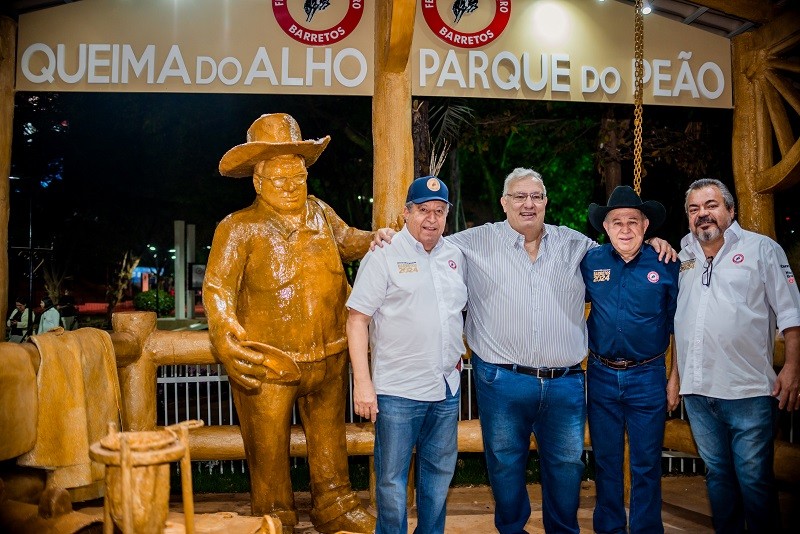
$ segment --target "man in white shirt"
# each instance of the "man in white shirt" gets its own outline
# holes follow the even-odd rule
[[[733,197],[725,185],[718,180],[702,179],[693,183],[687,191],[686,204],[690,233],[681,242],[678,304],[675,319],[675,336],[678,358],[672,373],[679,373],[680,385],[695,441],[708,470],[706,478],[715,532],[744,532],[771,532],[777,531],[778,503],[773,481],[773,442],[778,409],[797,410],[800,406],[800,294],[785,253],[780,246],[768,237],[742,229],[734,219],[735,211]],[[782,331],[785,342],[785,364],[777,376],[772,367],[775,330]],[[672,389],[670,402],[677,400],[677,393]]]
[[[442,239],[449,207],[447,186],[435,176],[415,179],[410,186],[404,211],[405,226],[394,238],[392,247],[378,248],[367,254],[361,262],[351,295],[348,300],[347,334],[354,380],[353,398],[357,414],[375,423],[375,445],[374,454],[376,474],[377,534],[407,532],[406,492],[411,455],[416,448],[418,532],[444,533],[445,503],[457,456],[457,426],[460,401],[460,380],[461,358],[464,352],[462,311],[467,303],[463,256],[460,250]],[[368,359],[368,347],[371,351],[372,375]]]

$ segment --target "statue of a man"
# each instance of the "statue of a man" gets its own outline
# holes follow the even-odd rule
[[[289,473],[289,445],[292,408],[296,401],[308,444],[312,500],[311,519],[319,533],[340,531],[373,532],[376,520],[363,508],[349,481],[345,428],[348,351],[345,330],[347,315],[345,304],[349,289],[342,262],[361,258],[367,251],[373,234],[349,227],[328,205],[307,193],[307,167],[316,161],[331,139],[303,140],[296,120],[284,113],[262,115],[247,131],[247,142],[230,149],[219,163],[220,174],[232,177],[252,176],[257,198],[251,206],[227,216],[217,227],[207,265],[203,293],[212,345],[228,373],[240,422],[251,479],[252,510],[254,515],[273,514],[280,518],[287,532],[298,522]]]

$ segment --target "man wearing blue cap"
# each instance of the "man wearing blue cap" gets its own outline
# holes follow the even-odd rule
[[[406,226],[394,236],[392,247],[377,248],[362,259],[348,304],[347,332],[354,380],[355,413],[375,423],[376,502],[378,513],[376,534],[407,532],[406,492],[411,455],[416,447],[418,532],[443,533],[445,523],[445,503],[457,456],[457,426],[460,401],[460,380],[461,358],[464,352],[462,311],[467,301],[463,255],[459,249],[442,239],[449,207],[447,186],[434,175],[415,179],[410,186],[403,214]],[[372,375],[368,360],[368,347],[372,356]]]
[[[666,216],[665,206],[655,201],[643,202],[630,186],[618,186],[612,193],[606,206],[590,204],[588,219],[594,228],[607,233],[611,243],[589,250],[581,262],[581,270],[586,288],[586,298],[592,305],[587,325],[590,356],[587,367],[587,410],[596,470],[596,501],[593,526],[596,532],[664,533],[661,517],[661,456],[667,407],[667,390],[665,353],[669,345],[677,303],[679,263],[662,263],[652,246],[644,243],[645,233],[660,227]],[[623,494],[623,452],[626,430],[630,446],[631,491],[629,520],[626,516]],[[675,379],[670,387],[678,387]]]

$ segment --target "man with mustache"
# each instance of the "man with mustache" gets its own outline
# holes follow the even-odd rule
[[[733,196],[722,182],[710,178],[693,182],[687,191],[685,208],[688,216],[690,232],[681,242],[678,304],[675,319],[675,335],[678,358],[671,381],[680,377],[680,388],[699,452],[707,467],[706,479],[712,511],[712,522],[716,532],[753,532],[777,532],[779,519],[777,495],[774,487],[773,446],[778,409],[792,411],[800,408],[800,294],[784,250],[770,238],[744,229],[736,222]],[[772,365],[776,327],[782,332],[785,342],[785,364],[777,377]],[[669,390],[670,403],[677,401],[677,392]]]

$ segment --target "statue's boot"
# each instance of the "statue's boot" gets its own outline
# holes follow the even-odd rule
[[[347,532],[363,534],[370,534],[374,532],[376,527],[376,519],[367,509],[360,505],[354,508],[333,519],[319,525],[315,524],[315,529],[322,534],[331,534],[342,531]]]
[[[274,510],[268,514],[280,520],[283,534],[292,534],[294,531],[294,527],[298,522],[298,516],[296,510]]]

